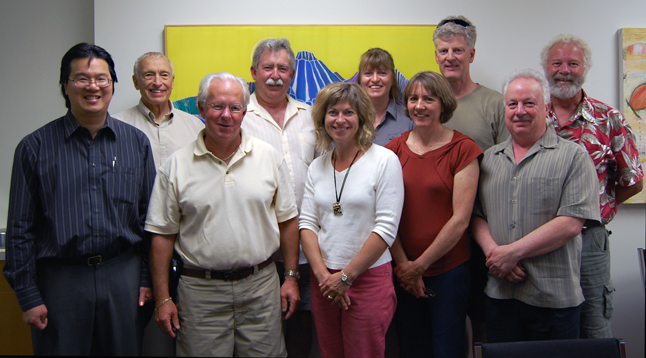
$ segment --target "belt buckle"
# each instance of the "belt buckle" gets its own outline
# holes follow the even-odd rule
[[[205,270],[205,279],[210,280],[211,278],[211,270]]]
[[[90,266],[96,266],[102,263],[102,257],[101,255],[97,255],[95,256],[89,257],[87,260],[87,265]]]
[[[227,282],[231,281],[232,275],[237,271],[229,270],[227,271],[222,272],[224,281]]]

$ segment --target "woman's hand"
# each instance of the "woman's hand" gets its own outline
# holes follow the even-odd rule
[[[422,275],[425,270],[417,261],[406,261],[399,264],[395,267],[395,273],[402,286],[403,287],[412,286],[418,284],[417,281],[421,279]]]
[[[414,282],[416,283],[404,287],[402,284],[402,286],[406,291],[412,295],[417,298],[427,298],[428,296],[425,285],[421,276]]]
[[[325,279],[319,281],[319,285],[321,294],[329,300],[331,304],[334,304],[346,310],[347,310],[350,305],[350,300],[347,292],[351,286],[341,280],[342,273],[340,271],[333,274],[328,275]]]

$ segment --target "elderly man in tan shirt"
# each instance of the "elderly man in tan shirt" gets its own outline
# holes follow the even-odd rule
[[[196,141],[173,154],[158,170],[145,227],[152,235],[151,268],[155,290],[156,309],[155,318],[161,330],[173,337],[177,334],[177,354],[189,356],[254,356],[286,356],[281,327],[281,307],[286,319],[293,314],[300,300],[296,277],[287,277],[281,289],[271,256],[280,246],[286,270],[296,270],[298,263],[298,213],[284,158],[271,145],[247,135],[240,127],[249,101],[249,93],[244,80],[227,73],[218,73],[205,76],[201,83],[198,98],[198,108],[207,125]],[[185,264],[178,288],[179,303],[176,307],[168,293],[168,269],[173,249],[179,253]]]
[[[198,132],[204,128],[202,121],[195,116],[175,108],[170,100],[175,78],[172,63],[167,57],[158,52],[148,52],[139,57],[135,62],[132,79],[135,87],[141,94],[141,99],[137,105],[114,115],[114,117],[139,129],[145,133],[150,142],[156,169],[160,166],[172,153],[195,140]]]

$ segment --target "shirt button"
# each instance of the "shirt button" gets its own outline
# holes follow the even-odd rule
[[[97,188],[97,186],[93,186],[93,189],[96,190]]]
[[[95,209],[95,212],[98,213],[99,211],[99,209]]]
[[[515,223],[514,225],[513,223],[511,226],[512,229],[515,229],[516,227]]]
[[[229,171],[226,171],[226,174],[229,174]]]
[[[512,177],[511,181],[512,179],[512,181],[517,179],[515,178],[517,177]]]
[[[91,164],[93,165],[91,166],[96,167],[96,164],[94,163]]]
[[[223,163],[221,161],[217,161],[217,164],[220,165]]]
[[[514,204],[516,201],[515,200],[511,200],[511,204]]]

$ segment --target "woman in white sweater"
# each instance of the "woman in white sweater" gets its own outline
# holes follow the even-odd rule
[[[402,208],[404,192],[401,165],[392,151],[371,143],[374,136],[374,109],[368,96],[357,84],[337,82],[327,86],[319,92],[312,110],[317,146],[322,151],[334,144],[334,148],[315,160],[309,167],[299,225],[303,250],[312,268],[311,286],[312,290],[311,307],[322,357],[378,357],[384,355],[386,331],[392,319],[396,305],[389,248],[395,240]]]

